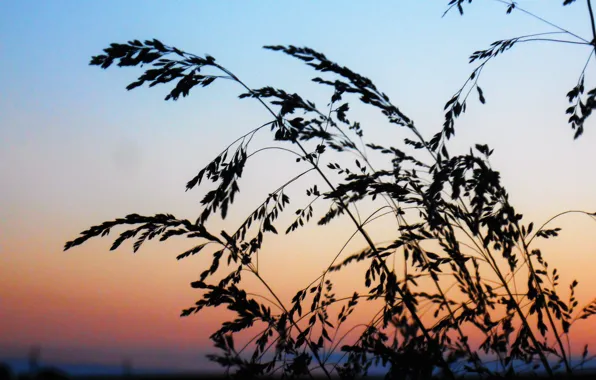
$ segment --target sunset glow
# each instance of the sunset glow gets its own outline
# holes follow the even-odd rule
[[[198,301],[200,291],[189,286],[211,262],[212,249],[177,262],[175,257],[198,242],[176,237],[164,243],[150,241],[133,255],[130,241],[114,251],[108,250],[120,230],[64,252],[64,244],[91,226],[126,215],[168,213],[195,221],[205,190],[185,191],[185,183],[234,139],[269,120],[269,115],[252,99],[237,99],[244,90],[231,81],[219,81],[206,89],[195,87],[188,98],[164,102],[169,87],[140,88],[129,92],[124,88],[141,74],[140,69],[114,68],[103,70],[88,65],[90,59],[112,43],[155,38],[196,55],[209,54],[253,88],[271,86],[298,93],[324,107],[333,92],[309,80],[317,75],[301,62],[260,47],[271,44],[307,46],[326,54],[328,58],[370,78],[429,137],[442,127],[445,103],[470,75],[469,55],[497,40],[551,30],[524,13],[505,14],[502,3],[473,3],[462,18],[454,12],[440,18],[448,2],[357,2],[338,0],[322,2],[47,2],[21,1],[0,3],[0,276],[0,362],[26,360],[31,347],[40,346],[42,361],[55,365],[89,363],[118,367],[128,358],[135,368],[178,371],[218,369],[203,356],[215,351],[209,337],[231,313],[222,307],[180,319],[180,312]],[[499,172],[516,210],[538,226],[564,210],[596,211],[596,177],[594,173],[595,120],[588,119],[583,137],[574,141],[565,113],[568,103],[565,94],[575,85],[589,51],[580,47],[530,43],[517,46],[486,67],[481,81],[487,101],[484,106],[474,99],[459,120],[450,149],[459,154],[478,142],[494,149],[490,164]],[[268,237],[259,258],[259,272],[287,305],[298,290],[318,278],[356,230],[349,220],[340,219],[320,228],[315,222],[293,234]],[[579,282],[576,294],[581,307],[596,297],[596,222],[583,214],[566,214],[551,224],[562,229],[559,238],[536,242],[550,266],[559,268],[561,295],[568,297],[569,284],[576,278]],[[209,222],[212,231],[233,231],[270,191],[308,167],[285,152],[266,150],[254,155],[239,183],[242,192],[226,220]],[[353,100],[350,118],[361,122],[366,142],[398,146],[407,133],[387,123],[381,113]],[[581,35],[591,36],[583,3],[561,9],[561,2],[545,4],[527,0],[518,4]],[[364,266],[359,265],[334,275],[336,297],[350,297],[355,290],[365,294]],[[303,188],[312,183],[326,185],[311,172],[289,189],[290,211],[281,218],[280,227],[292,224],[295,210],[309,203]],[[596,318],[574,324],[571,334],[573,352],[580,355],[586,343],[596,350]],[[367,227],[376,243],[394,239],[397,226],[390,216],[372,221]],[[349,326],[368,322],[379,309],[365,306],[352,314]],[[338,261],[366,247],[360,235],[348,242]],[[253,293],[266,294],[263,284],[246,274],[246,285]],[[270,140],[267,130],[255,138],[253,151]],[[586,73],[586,88],[594,88],[593,62]],[[323,216],[329,204],[315,204],[315,220]],[[377,204],[364,202],[360,212],[367,216]],[[481,337],[472,333],[471,339],[476,345]],[[404,258],[397,257],[394,263],[398,269]],[[378,167],[390,165],[382,156]],[[250,338],[242,333],[239,342]]]

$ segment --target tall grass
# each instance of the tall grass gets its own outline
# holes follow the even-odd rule
[[[488,49],[474,52],[469,60],[478,64],[466,82],[445,105],[445,123],[431,139],[425,139],[410,118],[367,78],[338,64],[313,49],[290,46],[265,46],[304,62],[323,76],[311,79],[333,90],[328,107],[321,108],[299,95],[271,87],[253,89],[210,56],[200,57],[153,40],[111,44],[102,55],[92,57],[91,64],[106,69],[116,62],[118,66],[151,66],[126,89],[175,82],[165,100],[186,97],[195,85],[207,86],[216,80],[232,80],[241,90],[240,98],[253,99],[268,111],[271,119],[234,141],[187,183],[187,191],[211,182],[211,187],[202,200],[203,210],[194,222],[165,214],[150,216],[130,215],[92,227],[64,246],[67,250],[94,237],[108,235],[113,227],[128,226],[111,245],[113,250],[126,240],[135,238],[134,252],[147,240],[184,236],[202,241],[176,258],[183,259],[211,248],[212,263],[191,286],[203,290],[201,300],[181,313],[186,317],[204,308],[225,305],[237,318],[225,322],[210,338],[223,353],[209,357],[240,376],[281,374],[288,376],[319,374],[352,378],[366,374],[372,366],[384,366],[390,378],[427,378],[434,374],[452,379],[467,372],[485,376],[512,375],[528,370],[554,375],[558,371],[568,374],[589,359],[587,346],[578,365],[572,361],[568,332],[576,321],[596,314],[596,301],[580,307],[574,293],[578,283],[560,284],[558,270],[549,266],[541,251],[532,246],[537,239],[556,238],[560,229],[551,227],[552,221],[569,212],[596,218],[596,214],[583,211],[565,211],[540,226],[526,222],[512,204],[496,170],[490,165],[491,148],[477,143],[467,154],[451,155],[448,148],[458,118],[466,109],[469,94],[476,89],[480,102],[486,101],[477,80],[489,61],[516,44],[539,40],[586,45],[593,51],[593,43],[559,27],[557,32],[570,40],[554,39],[549,32],[495,42]],[[304,189],[312,200],[295,211],[295,221],[279,230],[290,234],[315,219],[314,203],[327,202],[326,211],[319,215],[317,225],[325,225],[338,218],[347,218],[367,244],[365,248],[341,260],[338,254],[316,280],[299,289],[289,304],[283,301],[258,270],[259,254],[266,236],[278,233],[279,217],[290,207],[288,192],[302,176],[315,175],[326,185],[325,190],[313,184]],[[208,220],[218,214],[225,219],[240,189],[239,184],[248,159],[268,147],[295,154],[296,161],[309,167],[272,191],[233,233],[209,231]],[[409,135],[398,148],[366,142],[360,123],[349,118],[350,105],[343,98],[354,98],[381,111],[389,124],[405,129]],[[577,139],[594,105],[595,89],[584,96],[583,71],[576,87],[569,93],[571,124]],[[334,294],[334,275],[357,263],[364,268],[365,292],[352,292],[340,297]],[[347,321],[356,308],[377,305],[378,312],[351,343],[344,340]],[[377,244],[368,233],[370,221],[390,217],[399,225],[391,242]],[[247,293],[240,279],[249,275],[261,282],[268,293],[258,296]],[[274,141],[272,146],[251,151],[249,147],[255,134],[270,132]],[[244,330],[260,330],[243,348],[235,346],[233,336]],[[356,206],[366,200],[379,206],[363,220]],[[371,154],[386,158],[387,169],[373,167]],[[507,13],[518,11],[538,17],[506,1]],[[453,0],[448,5],[462,10],[463,1]],[[470,336],[482,336],[480,343],[471,342]]]

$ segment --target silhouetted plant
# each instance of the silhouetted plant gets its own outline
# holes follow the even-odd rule
[[[35,373],[34,379],[39,380],[67,380],[70,378],[67,373],[59,369],[50,367],[44,367]]]
[[[455,119],[465,112],[468,95],[476,88],[481,104],[486,100],[477,80],[488,61],[521,42],[544,40],[588,45],[593,55],[595,44],[557,26],[560,32],[579,41],[556,40],[544,37],[551,32],[518,37],[493,43],[489,49],[472,53],[470,62],[481,62],[462,87],[445,105],[445,122],[441,131],[426,141],[411,119],[369,80],[312,49],[292,46],[265,46],[303,61],[324,76],[312,80],[334,90],[325,110],[297,94],[270,87],[252,89],[208,54],[203,58],[153,40],[112,44],[90,62],[105,69],[111,66],[150,66],[127,90],[144,85],[175,84],[165,100],[184,98],[195,85],[205,87],[222,78],[242,86],[241,98],[255,99],[272,115],[270,120],[234,141],[187,183],[187,191],[211,181],[216,186],[202,198],[203,210],[195,222],[165,214],[150,216],[130,215],[92,227],[64,246],[67,250],[94,237],[108,235],[113,227],[130,225],[113,243],[112,250],[128,239],[136,238],[133,247],[135,253],[146,240],[184,236],[202,241],[176,258],[182,259],[214,246],[212,264],[190,285],[203,291],[201,299],[181,314],[189,316],[207,307],[225,306],[236,314],[236,319],[224,322],[210,338],[222,353],[208,357],[242,378],[278,374],[291,378],[318,372],[350,379],[367,374],[371,366],[386,365],[388,378],[427,378],[434,374],[449,378],[472,372],[485,376],[513,376],[528,367],[552,375],[560,368],[569,374],[573,371],[568,333],[574,322],[596,313],[596,300],[580,309],[575,296],[576,280],[570,284],[568,300],[560,289],[558,273],[531,244],[537,238],[555,238],[561,229],[549,227],[552,220],[567,213],[580,213],[596,218],[596,214],[582,211],[563,211],[536,229],[534,223],[523,223],[500,180],[500,175],[488,162],[493,151],[485,144],[477,144],[466,154],[451,156],[446,145],[454,133]],[[329,206],[316,223],[323,226],[342,216],[350,219],[368,247],[339,261],[339,252],[319,278],[297,291],[290,304],[284,303],[260,274],[257,260],[266,235],[278,233],[278,217],[289,208],[289,186],[311,171],[316,173],[328,188],[324,190],[313,184],[305,189],[312,201],[295,211],[296,218],[284,231],[289,234],[315,219],[314,202],[327,199]],[[239,183],[248,159],[261,150],[249,152],[252,137],[268,127],[278,148],[290,152],[310,167],[272,191],[234,232],[211,233],[207,222],[218,213],[224,220],[240,189]],[[349,105],[343,98],[356,95],[360,101],[381,110],[389,122],[412,133],[401,148],[365,143],[361,124],[348,118]],[[363,277],[368,292],[336,297],[331,279],[336,272],[359,261],[368,265]],[[338,332],[355,309],[365,301],[382,305],[355,342],[344,344]],[[577,86],[567,95],[574,106],[567,110],[577,139],[594,105],[595,88],[582,102],[584,71]],[[395,240],[386,244],[374,243],[365,228],[373,219],[393,215],[399,226]],[[262,302],[244,289],[240,280],[246,271],[260,281],[270,294]],[[362,221],[355,205],[365,199],[384,203]],[[245,347],[234,347],[234,333],[253,328],[260,331]],[[391,169],[374,169],[366,149],[388,157]],[[484,338],[480,345],[474,348],[465,329],[477,330]],[[387,262],[398,256],[403,262],[403,275]],[[504,1],[507,13],[518,10],[537,17],[513,3]],[[356,154],[356,161],[337,162],[345,153]],[[463,13],[462,0],[448,2]],[[330,360],[339,348],[343,355],[339,360]],[[586,346],[580,365],[589,359]],[[281,143],[296,149],[280,148]]]
[[[13,371],[10,366],[6,363],[1,363],[0,361],[0,380],[12,380],[14,379],[14,375]]]
[[[37,346],[30,347],[28,358],[29,364],[29,371],[18,376],[19,379],[51,380],[67,380],[70,378],[66,372],[60,369],[50,366],[41,366],[41,347]],[[2,378],[2,374],[0,372],[0,378]],[[9,370],[11,368],[5,367]]]

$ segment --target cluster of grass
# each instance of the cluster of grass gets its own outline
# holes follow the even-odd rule
[[[566,40],[553,39],[550,32],[498,41],[485,50],[474,52],[469,60],[479,64],[462,87],[445,105],[445,123],[439,132],[426,140],[409,117],[367,78],[328,59],[322,52],[293,46],[265,46],[306,63],[323,76],[311,79],[333,90],[328,107],[323,109],[299,95],[271,87],[253,89],[210,56],[201,57],[153,40],[111,44],[102,55],[92,57],[91,64],[105,69],[111,66],[151,66],[126,89],[175,82],[165,100],[187,96],[194,86],[208,87],[213,81],[230,80],[242,88],[241,98],[256,99],[272,118],[234,141],[187,183],[187,191],[210,182],[213,188],[202,199],[203,210],[194,222],[165,213],[151,216],[129,215],[91,227],[65,246],[67,250],[94,237],[107,236],[114,227],[129,226],[113,243],[112,250],[133,237],[135,252],[146,240],[184,236],[202,241],[176,258],[180,259],[209,251],[213,262],[191,286],[202,290],[202,299],[181,313],[186,317],[206,307],[226,306],[237,318],[224,322],[211,338],[221,354],[209,356],[239,378],[274,375],[355,378],[366,374],[373,368],[385,368],[388,378],[426,378],[437,376],[452,379],[461,376],[500,377],[533,373],[551,377],[571,375],[589,359],[587,346],[579,360],[572,358],[568,333],[576,321],[596,314],[596,301],[580,307],[574,293],[578,283],[560,284],[558,272],[533,245],[536,240],[557,237],[559,228],[549,228],[553,219],[571,212],[596,218],[595,212],[565,211],[540,226],[526,222],[510,202],[498,172],[490,166],[491,148],[478,143],[466,154],[452,155],[447,147],[454,134],[456,119],[465,111],[470,93],[476,89],[480,103],[486,101],[477,80],[488,62],[517,43],[546,39],[556,42],[572,42],[593,50],[595,44],[559,27]],[[306,174],[315,174],[326,186],[325,190],[313,185],[304,189],[312,201],[295,211],[295,221],[284,228],[286,235],[315,220],[314,202],[327,202],[326,210],[318,219],[317,225],[326,225],[339,217],[349,219],[367,247],[341,260],[336,256],[319,278],[298,290],[290,303],[284,303],[259,272],[258,256],[266,236],[278,233],[280,215],[289,208],[288,189]],[[296,161],[310,166],[271,192],[234,232],[211,233],[207,223],[215,215],[225,219],[239,191],[242,172],[252,155],[249,146],[255,134],[270,131],[276,147],[297,155]],[[344,99],[354,98],[381,111],[389,124],[405,129],[410,134],[399,147],[365,143],[362,125],[349,117],[350,106]],[[596,89],[584,95],[583,72],[577,85],[568,95],[570,123],[578,139],[595,103]],[[336,334],[356,308],[372,304],[379,306],[377,314],[350,344]],[[340,297],[335,295],[333,275],[357,263],[364,266],[365,292],[353,292]],[[393,240],[386,244],[375,243],[367,231],[369,223],[379,217],[392,218],[399,225]],[[254,276],[270,293],[261,298],[250,295],[242,285],[243,276]],[[260,330],[243,348],[235,347],[234,334],[251,328]],[[356,205],[366,200],[380,205],[366,219],[359,218]],[[388,169],[374,169],[369,153],[388,159]],[[448,5],[462,11],[463,0],[452,0]],[[521,9],[506,1],[508,13]],[[477,345],[470,342],[471,335],[483,337]],[[395,259],[402,263],[399,272],[393,263]]]

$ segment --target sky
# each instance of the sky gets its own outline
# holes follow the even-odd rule
[[[63,244],[92,225],[132,213],[149,214],[168,212],[182,218],[194,218],[200,211],[201,192],[184,192],[186,182],[236,137],[268,120],[268,115],[256,102],[236,98],[243,90],[230,81],[219,81],[176,102],[165,102],[166,88],[139,89],[129,92],[124,88],[142,73],[136,68],[102,70],[87,63],[111,43],[154,38],[197,55],[210,54],[253,88],[269,85],[298,93],[324,107],[331,93],[310,81],[316,74],[306,66],[282,54],[262,49],[263,45],[287,44],[307,46],[370,78],[414,121],[424,136],[432,136],[442,125],[444,103],[457,91],[473,69],[467,56],[497,40],[555,29],[519,11],[506,16],[503,3],[473,1],[462,18],[455,11],[441,18],[448,1],[418,2],[375,1],[277,2],[202,1],[46,2],[24,0],[0,3],[0,289],[0,361],[25,359],[31,346],[39,346],[46,363],[91,364],[117,367],[128,358],[135,368],[194,370],[206,368],[204,354],[212,351],[208,337],[227,314],[210,309],[197,316],[179,319],[179,312],[199,299],[190,285],[210,259],[205,256],[176,261],[174,256],[190,246],[185,240],[150,244],[134,255],[130,244],[110,253],[111,239],[97,239],[63,253]],[[491,159],[519,212],[537,224],[566,209],[596,210],[593,148],[596,136],[591,119],[582,138],[574,141],[565,113],[567,92],[574,86],[590,52],[587,47],[536,42],[517,46],[485,67],[480,83],[488,104],[471,100],[466,113],[456,124],[456,136],[449,148],[462,153],[475,143],[486,143],[496,150]],[[305,279],[315,278],[353,231],[349,224],[342,222],[271,240],[262,253],[263,275],[288,301]],[[564,230],[560,238],[544,245],[550,265],[559,266],[563,283],[579,279],[578,297],[583,304],[593,299],[596,226],[590,218],[570,215],[556,222]],[[245,171],[240,206],[218,227],[230,229],[270,191],[296,172],[293,158],[264,150]],[[520,6],[588,39],[591,33],[584,2],[561,9],[561,2],[519,1]],[[367,139],[372,142],[401,141],[402,132],[391,126],[374,109],[355,107],[354,113],[361,121]],[[594,320],[577,325],[577,347],[596,342]],[[374,238],[384,240],[392,227],[378,221],[370,227]],[[586,89],[593,83],[594,61],[586,70]],[[357,239],[345,248],[348,253],[363,247]],[[264,164],[274,168],[275,175],[260,169]]]

